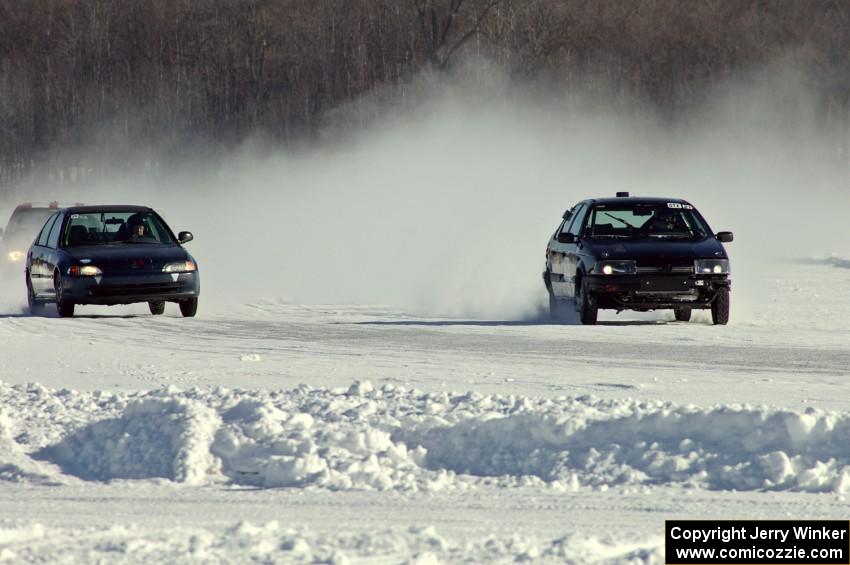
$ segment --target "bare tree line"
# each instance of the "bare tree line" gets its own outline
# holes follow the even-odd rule
[[[646,100],[671,117],[699,100],[706,87],[738,71],[793,51],[803,54],[811,79],[821,84],[822,112],[844,116],[850,99],[850,2],[818,0],[769,1],[753,0],[357,0],[181,0],[0,0],[0,186],[12,182],[57,149],[85,145],[127,147],[127,161],[136,163],[191,151],[195,140],[209,140],[226,147],[258,133],[286,143],[311,137],[325,111],[379,87],[399,90],[420,71],[446,72],[472,48],[522,80],[541,78],[564,82],[598,80],[619,95]]]

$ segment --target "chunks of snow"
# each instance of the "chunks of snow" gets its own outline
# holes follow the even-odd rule
[[[361,533],[321,534],[306,528],[282,527],[276,520],[260,525],[244,522],[216,531],[194,528],[180,528],[149,530],[119,527],[66,529],[35,524],[15,525],[0,523],[0,561],[16,562],[218,563],[222,562],[323,563],[342,565],[352,562],[374,562],[430,564],[450,562],[508,562],[525,561],[558,563],[575,562],[624,562],[663,563],[662,539],[610,539],[575,535],[549,540],[541,540],[514,535],[467,539],[462,543],[451,543],[442,538],[433,527],[417,528],[374,529]],[[32,543],[47,538],[50,543]]]
[[[417,491],[468,488],[481,484],[515,487],[538,485],[567,490],[621,486],[679,486],[716,490],[778,490],[847,492],[850,488],[850,455],[844,447],[850,439],[850,414],[809,410],[803,412],[742,406],[693,407],[652,401],[602,400],[590,397],[540,399],[510,395],[427,393],[388,385],[378,388],[364,381],[339,390],[302,386],[286,391],[181,390],[173,388],[141,393],[109,395],[0,384],[0,480],[95,481],[164,479],[183,484],[224,484],[269,487]]]
[[[34,454],[36,458],[51,461],[61,467],[65,473],[91,480],[164,478],[195,485],[206,481],[216,472],[218,461],[209,451],[213,438],[220,425],[219,415],[212,409],[194,400],[176,397],[168,399],[149,397],[130,403],[119,417],[92,422],[69,434],[58,443],[45,447]]]

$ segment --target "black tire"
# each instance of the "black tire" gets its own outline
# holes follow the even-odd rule
[[[165,301],[150,301],[148,303],[150,311],[152,315],[163,315],[165,308]]]
[[[598,309],[596,296],[590,292],[586,282],[583,278],[579,286],[580,290],[576,297],[576,308],[579,314],[580,321],[584,325],[592,325],[596,324],[598,316]]]
[[[181,300],[179,303],[180,310],[183,317],[193,317],[196,315],[198,303],[198,297],[194,297],[189,299]]]
[[[551,320],[555,322],[564,322],[568,320],[570,316],[570,303],[566,300],[557,298],[550,293],[549,296],[549,311]]]
[[[61,317],[70,317],[74,316],[75,304],[72,302],[64,299],[61,278],[61,277],[57,272],[54,277],[54,286],[56,301],[57,314]]]
[[[43,302],[39,301],[35,298],[34,290],[32,286],[30,277],[28,271],[25,275],[26,281],[28,305],[29,311],[31,315],[40,315],[43,311]]]
[[[674,308],[675,320],[683,322],[687,322],[691,319],[691,315],[692,311],[691,308],[685,307]]]
[[[711,307],[712,320],[715,325],[725,325],[728,323],[730,310],[730,293],[728,288],[722,287],[717,291],[717,293]]]

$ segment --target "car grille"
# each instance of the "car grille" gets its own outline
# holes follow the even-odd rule
[[[694,262],[693,258],[675,257],[670,257],[660,258],[645,258],[637,261],[637,273],[646,275],[661,274],[676,274],[678,275],[694,273]]]
[[[694,271],[694,265],[688,266],[637,266],[637,273],[642,274],[692,274]]]
[[[181,282],[162,282],[160,283],[128,284],[105,284],[91,289],[90,293],[94,296],[118,296],[141,295],[167,294],[180,292],[183,288],[184,284]]]

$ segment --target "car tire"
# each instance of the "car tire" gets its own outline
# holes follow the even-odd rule
[[[580,286],[580,292],[576,298],[576,308],[578,311],[580,320],[583,325],[593,325],[597,323],[598,313],[597,299],[594,294],[590,292],[586,280],[582,279]]]
[[[692,312],[691,308],[684,307],[680,307],[674,309],[675,320],[682,322],[686,322],[690,321]]]
[[[74,316],[75,304],[72,302],[64,299],[61,277],[58,273],[54,277],[54,287],[56,298],[56,304],[57,314],[61,317],[70,317]]]
[[[198,303],[198,297],[194,297],[189,299],[181,300],[179,303],[180,310],[183,317],[193,317],[196,315]]]
[[[728,323],[730,310],[730,294],[729,289],[725,287],[720,287],[711,306],[712,321],[716,325],[725,325]]]
[[[150,301],[148,303],[150,311],[152,315],[163,315],[165,308],[165,301]]]
[[[28,308],[31,315],[40,315],[43,311],[43,302],[36,299],[29,274],[29,272],[25,273],[27,292]]]

